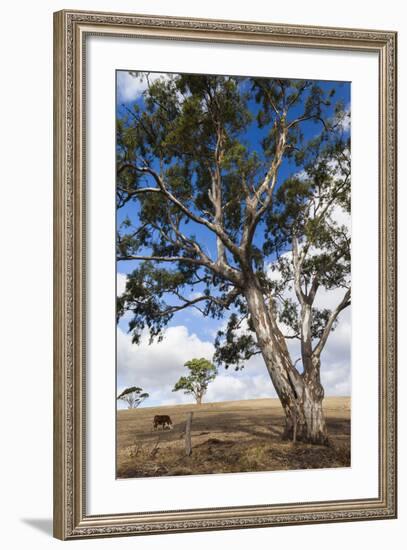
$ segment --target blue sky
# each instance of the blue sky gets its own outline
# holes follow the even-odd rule
[[[184,362],[195,356],[211,358],[213,351],[213,344],[216,333],[226,322],[203,317],[197,310],[190,308],[177,313],[169,323],[163,342],[147,345],[147,335],[143,336],[140,345],[133,344],[127,332],[129,318],[125,316],[118,324],[117,343],[117,387],[118,391],[129,385],[139,385],[151,394],[143,406],[187,402],[191,402],[191,397],[171,391],[176,381],[185,371]],[[216,380],[209,388],[205,401],[211,401],[276,396],[261,356],[256,356],[250,360],[243,371],[226,370],[222,367]],[[350,307],[342,315],[338,329],[332,334],[324,351],[322,377],[327,395],[350,395]],[[135,78],[126,71],[117,71],[117,113],[119,117],[136,102],[141,108],[143,104],[142,94],[146,87],[146,82]],[[350,83],[317,82],[324,90],[335,88],[334,100],[341,100],[350,113]],[[209,255],[214,255],[215,239],[211,232],[197,223],[189,231],[196,235],[199,242],[204,242]],[[117,279],[118,295],[123,291],[126,275],[134,269],[138,262],[122,261],[117,263]],[[262,133],[254,122],[243,137],[249,144],[251,149],[261,151],[260,144]],[[131,202],[117,212],[118,226],[127,216],[134,222],[137,218],[137,204]],[[292,161],[285,160],[280,170],[279,177],[280,182],[299,170]],[[304,123],[303,130],[305,141],[320,132],[320,127],[313,122]],[[334,306],[339,299],[331,291],[331,296],[325,295],[320,297],[325,307]],[[295,348],[296,343],[289,341],[293,356],[300,352]],[[150,78],[165,78],[165,75],[150,73]],[[256,242],[261,243],[261,231],[257,231]],[[253,102],[249,109],[254,112],[258,107]],[[350,132],[348,123],[344,128],[345,133]]]

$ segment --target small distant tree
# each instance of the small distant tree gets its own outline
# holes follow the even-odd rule
[[[129,409],[137,408],[143,401],[149,397],[149,395],[146,391],[145,393],[142,388],[135,386],[124,389],[116,399],[124,401],[128,404]]]
[[[189,370],[189,376],[182,376],[175,385],[172,391],[184,390],[184,394],[189,395],[194,395],[197,404],[201,404],[203,397],[207,390],[209,383],[213,381],[217,374],[217,369],[211,362],[203,358],[194,358],[184,364]]]

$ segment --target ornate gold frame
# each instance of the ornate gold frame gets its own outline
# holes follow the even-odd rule
[[[54,535],[61,539],[273,526],[281,525],[396,518],[396,224],[396,32],[314,27],[139,15],[70,11],[61,11],[54,14],[54,318]],[[83,89],[85,37],[92,34],[255,44],[264,44],[306,48],[311,47],[377,52],[379,61],[379,190],[379,472],[379,493],[378,498],[280,505],[264,505],[145,513],[90,516],[86,514],[85,473],[85,283],[85,226]]]

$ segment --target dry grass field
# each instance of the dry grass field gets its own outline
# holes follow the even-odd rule
[[[237,472],[345,467],[350,466],[350,397],[331,397],[323,400],[331,443],[328,447],[282,441],[281,436],[284,423],[283,413],[278,399],[262,399],[191,405],[152,407],[129,410],[119,410],[117,416],[117,478],[123,478]],[[188,457],[185,452],[185,428],[188,412],[193,412],[191,436],[193,453]],[[173,423],[173,429],[153,429],[153,419],[156,414],[169,414]]]

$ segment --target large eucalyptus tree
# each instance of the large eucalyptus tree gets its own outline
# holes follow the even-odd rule
[[[133,73],[146,84],[141,99],[120,108],[117,123],[117,208],[127,212],[117,232],[117,260],[137,261],[135,269],[128,275],[125,293],[118,298],[118,318],[131,311],[129,327],[136,344],[143,330],[148,329],[152,339],[162,338],[165,327],[177,312],[193,306],[204,315],[219,319],[227,318],[226,328],[216,336],[216,363],[241,369],[252,355],[261,354],[286,416],[285,436],[315,443],[327,443],[328,436],[322,408],[324,390],[321,384],[321,354],[341,312],[350,304],[350,238],[348,225],[342,222],[350,213],[350,147],[344,106],[335,100],[335,87],[310,81],[170,74],[157,79],[147,73]],[[330,309],[315,307],[320,289],[341,294],[335,307]],[[287,344],[289,337],[300,340],[300,357],[291,357]]]

